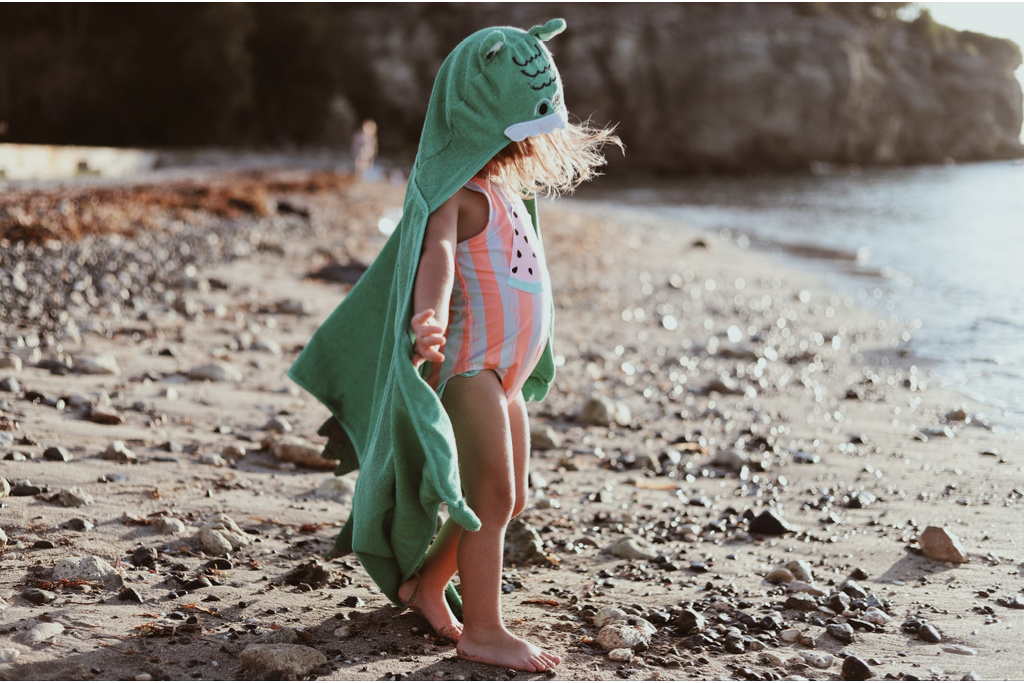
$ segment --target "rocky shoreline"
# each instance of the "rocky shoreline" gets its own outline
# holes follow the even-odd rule
[[[510,530],[504,584],[506,616],[514,630],[559,653],[564,663],[551,675],[532,676],[463,661],[416,616],[390,607],[354,558],[322,560],[346,516],[354,479],[333,477],[317,456],[323,408],[285,379],[284,370],[384,241],[377,224],[401,205],[402,187],[359,183],[344,175],[292,171],[227,174],[210,182],[8,193],[1,203],[0,297],[0,475],[3,479],[0,676],[3,680],[281,679],[822,679],[967,680],[1016,678],[1021,664],[1016,632],[1024,601],[1016,522],[1024,487],[1018,438],[990,428],[981,408],[935,388],[900,356],[905,331],[893,329],[801,273],[786,271],[757,253],[646,214],[566,199],[544,206],[543,226],[556,294],[558,379],[547,401],[533,406],[532,504]]]

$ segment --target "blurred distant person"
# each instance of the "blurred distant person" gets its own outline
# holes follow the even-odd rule
[[[359,130],[353,135],[352,151],[357,175],[362,179],[369,180],[374,180],[379,174],[374,164],[378,149],[377,136],[377,125],[373,119],[366,119]]]

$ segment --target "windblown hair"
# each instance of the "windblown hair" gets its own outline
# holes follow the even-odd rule
[[[524,197],[540,194],[558,195],[572,191],[584,182],[600,174],[597,169],[607,163],[602,149],[609,143],[623,149],[621,141],[614,133],[614,128],[594,128],[589,121],[578,123],[570,122],[566,128],[545,134],[510,143],[483,168],[480,175]]]

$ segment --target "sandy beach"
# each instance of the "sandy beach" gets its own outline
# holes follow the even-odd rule
[[[986,408],[940,389],[902,353],[908,333],[853,306],[812,276],[783,268],[759,252],[651,215],[571,198],[542,204],[542,228],[555,291],[558,376],[549,398],[532,406],[531,504],[510,530],[503,585],[505,618],[513,630],[562,656],[554,672],[526,674],[459,660],[418,615],[391,607],[353,557],[323,559],[348,513],[354,476],[333,478],[330,464],[316,459],[326,409],[284,377],[299,350],[350,287],[310,273],[351,279],[385,242],[377,223],[399,214],[404,188],[327,173],[285,169],[165,183],[7,192],[0,202],[0,250],[0,475],[9,485],[0,501],[0,679],[7,680],[662,680],[1013,680],[1023,671],[1024,557],[1019,543],[1024,471],[1019,438],[986,417]]]

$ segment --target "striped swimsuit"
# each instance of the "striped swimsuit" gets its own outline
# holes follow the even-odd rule
[[[547,344],[551,322],[550,282],[541,247],[528,212],[519,196],[508,199],[499,188],[488,181],[474,177],[465,187],[486,195],[490,206],[488,225],[482,232],[457,244],[455,258],[455,281],[452,294],[443,363],[431,365],[427,373],[428,383],[440,396],[448,380],[459,375],[472,375],[484,370],[496,371],[507,398],[514,398],[520,391],[539,360]]]

